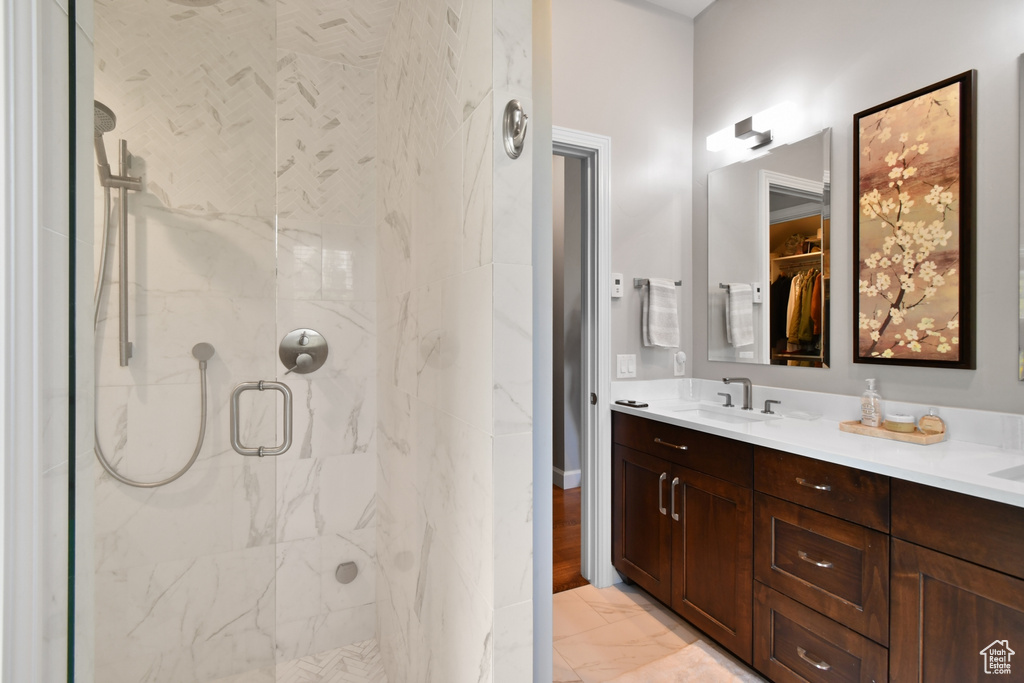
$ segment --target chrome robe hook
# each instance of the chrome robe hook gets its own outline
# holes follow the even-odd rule
[[[505,108],[503,122],[503,135],[505,150],[510,158],[517,159],[521,154],[524,146],[528,122],[528,118],[519,100],[514,99],[509,101]]]

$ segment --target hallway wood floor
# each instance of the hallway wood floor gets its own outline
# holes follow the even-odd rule
[[[553,485],[553,593],[558,593],[590,584],[580,573],[581,551],[581,487],[565,490]]]

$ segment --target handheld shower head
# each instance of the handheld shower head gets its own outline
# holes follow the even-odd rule
[[[105,133],[110,132],[116,127],[116,117],[113,111],[108,107],[98,101],[94,101],[94,134],[98,137]]]
[[[94,144],[101,185],[106,186],[111,174],[104,143],[102,137],[104,133],[113,131],[116,125],[116,116],[110,108],[94,99]]]
[[[127,176],[128,158],[127,147],[125,141],[121,140],[121,166],[123,175],[112,176],[103,138],[103,134],[113,131],[116,125],[116,117],[114,113],[108,106],[94,100],[94,145],[100,182],[101,186],[108,188],[123,188],[136,191],[140,191],[143,187],[141,179]]]

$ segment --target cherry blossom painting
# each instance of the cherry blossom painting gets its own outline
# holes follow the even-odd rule
[[[854,322],[856,333],[854,362],[938,367],[973,368],[972,289],[972,244],[974,233],[974,70],[854,115]]]

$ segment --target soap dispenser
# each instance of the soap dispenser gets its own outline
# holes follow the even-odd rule
[[[861,398],[861,407],[862,413],[861,420],[861,424],[872,427],[880,427],[882,419],[881,397],[876,390],[876,380],[872,378],[866,380],[867,388]]]

